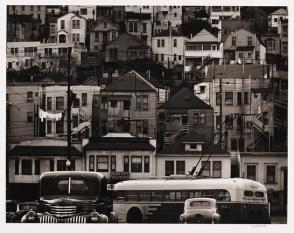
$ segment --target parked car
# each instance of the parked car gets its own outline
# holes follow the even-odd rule
[[[216,200],[211,198],[192,198],[186,200],[184,206],[184,213],[180,215],[179,223],[219,223],[220,219],[220,215],[217,213]]]
[[[34,203],[25,203],[19,204],[19,208],[18,212],[25,213],[21,219],[21,223],[100,223],[117,222],[117,217],[112,211],[112,201],[108,194],[106,180],[105,176],[101,173],[93,172],[64,171],[60,172],[47,172],[42,174],[40,178],[40,196],[38,202]]]

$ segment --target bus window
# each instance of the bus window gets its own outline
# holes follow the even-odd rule
[[[194,198],[194,192],[189,192],[189,198]]]
[[[139,193],[139,200],[142,201],[149,201],[150,199],[150,192],[146,191],[143,191]]]
[[[248,197],[252,197],[253,196],[253,192],[251,191],[244,191],[244,195]]]
[[[165,191],[163,195],[163,201],[169,201],[170,200],[169,197],[170,193]]]
[[[184,191],[182,193],[182,200],[184,201],[189,198],[189,193],[190,192]]]
[[[206,190],[204,191],[203,192],[203,197],[210,198],[214,198],[215,199],[216,198],[215,191],[213,190]]]
[[[116,200],[119,201],[125,201],[126,199],[124,191],[119,191],[118,193],[117,191]]]
[[[255,192],[255,197],[264,197],[264,193],[262,192]]]
[[[133,191],[128,191],[127,193],[127,197],[128,201],[137,201],[138,200],[138,196],[137,192]]]
[[[151,197],[152,201],[162,201],[162,196],[163,196],[161,192],[157,191],[154,192],[153,191]]]
[[[169,197],[170,202],[171,201],[175,201],[175,192],[170,192]]]
[[[201,191],[197,191],[193,194],[195,194],[195,198],[199,198],[202,197]]]
[[[216,196],[216,200],[221,201],[229,201],[231,200],[229,192],[225,190],[221,190],[219,191],[218,191]]]
[[[181,201],[181,192],[176,192],[176,196],[175,194],[176,198],[176,201]]]

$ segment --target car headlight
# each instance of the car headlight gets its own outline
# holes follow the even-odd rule
[[[93,222],[99,222],[99,214],[95,211],[91,213],[90,216],[90,221]]]
[[[32,223],[37,221],[38,217],[37,218],[37,213],[32,210],[30,210],[21,220],[22,223],[26,222],[28,223]]]

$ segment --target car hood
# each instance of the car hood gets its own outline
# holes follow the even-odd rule
[[[45,196],[40,199],[41,202],[46,203],[53,205],[57,205],[64,206],[82,204],[80,203],[87,204],[92,204],[96,203],[97,199],[98,198],[93,197],[81,196],[66,196],[62,197],[58,196]]]

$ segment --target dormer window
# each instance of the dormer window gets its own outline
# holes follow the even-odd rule
[[[193,143],[185,143],[185,150],[188,151],[196,151],[201,152],[203,148],[202,145],[203,147],[203,143],[197,142]]]

